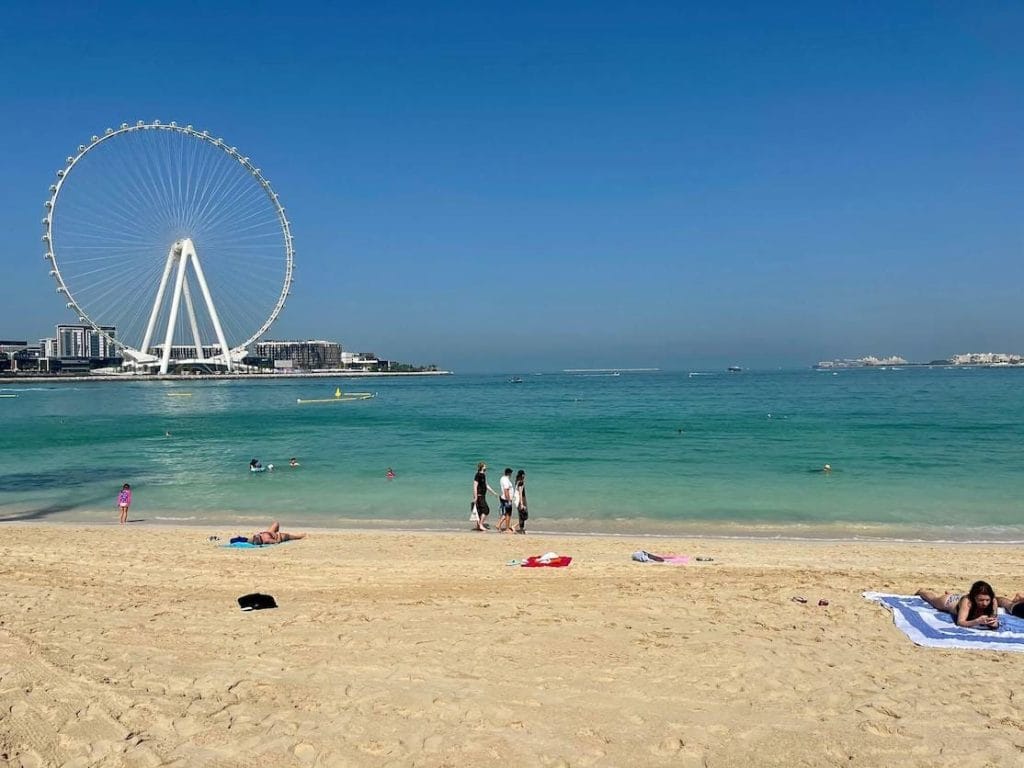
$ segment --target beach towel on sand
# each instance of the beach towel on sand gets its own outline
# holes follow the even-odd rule
[[[233,540],[229,543],[219,545],[223,548],[259,549],[264,549],[273,546],[279,546],[279,544],[276,545],[269,544],[259,545],[253,545],[248,539],[241,541]],[[291,540],[290,539],[283,542],[279,543],[284,544]]]
[[[529,557],[523,560],[521,564],[522,567],[564,567],[569,565],[572,561],[572,557],[566,556],[560,556],[553,552],[549,552],[542,555]]]
[[[920,597],[895,595],[875,592],[863,592],[866,599],[879,603],[892,611],[895,625],[917,645],[942,648],[974,649],[996,651],[1024,652],[1024,620],[1004,613],[999,614],[1000,630],[957,627],[950,614],[936,610]]]

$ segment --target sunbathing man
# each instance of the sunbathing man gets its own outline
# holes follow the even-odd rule
[[[306,537],[306,533],[288,533],[280,531],[280,524],[275,520],[267,530],[255,533],[250,539],[250,543],[254,545],[265,545],[282,543],[286,541],[302,539]]]
[[[1024,618],[1024,592],[1018,592],[1012,598],[1004,597],[996,597],[998,606],[1003,609],[1006,613],[1020,618]]]

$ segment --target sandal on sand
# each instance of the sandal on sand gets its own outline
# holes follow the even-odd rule
[[[790,599],[794,602],[804,604],[808,602],[807,598],[802,596],[794,596]]]
[[[829,605],[829,601],[823,598],[818,601],[818,606],[827,606]]]

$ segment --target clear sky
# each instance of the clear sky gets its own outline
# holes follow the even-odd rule
[[[337,339],[348,349],[466,371],[528,371],[600,366],[686,369],[737,363],[753,367],[804,365],[825,357],[899,354],[920,361],[967,351],[1024,352],[1024,5],[1017,2],[700,3],[548,2],[491,3],[33,2],[13,1],[0,9],[0,230],[0,337],[37,339],[71,318],[56,295],[42,255],[39,223],[52,174],[83,139],[122,122],[156,118],[208,128],[252,157],[276,187],[293,223],[297,275],[291,300],[269,336]]]

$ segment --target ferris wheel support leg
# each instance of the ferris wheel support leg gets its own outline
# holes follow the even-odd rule
[[[143,341],[140,350],[145,355],[149,355],[149,346],[151,342],[160,307],[161,307],[169,278],[175,259],[175,247],[172,245],[167,257],[166,263],[147,326]]]
[[[187,254],[182,251],[179,260],[178,270],[175,281],[175,285],[166,331],[160,369],[160,373],[165,375],[168,371],[173,337],[178,314],[188,258]]]
[[[189,319],[195,346],[195,358],[201,362],[204,358],[202,344],[188,280],[186,279],[183,284],[183,293],[187,312]]]
[[[214,328],[228,372],[233,369],[232,359],[221,324],[208,287],[202,267],[191,240],[187,240],[185,247],[190,257]],[[183,256],[186,252],[183,247]]]

